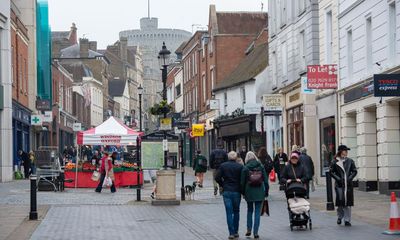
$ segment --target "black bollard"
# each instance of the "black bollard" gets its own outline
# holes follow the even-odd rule
[[[333,201],[332,183],[332,179],[329,171],[326,171],[326,186],[327,198],[327,202],[326,207],[327,211],[333,211],[335,209]]]
[[[30,207],[29,220],[36,220],[38,219],[37,206],[37,176],[35,175],[31,175],[30,178],[31,190]]]

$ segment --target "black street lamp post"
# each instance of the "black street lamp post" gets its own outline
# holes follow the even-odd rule
[[[137,138],[136,146],[137,150],[136,153],[137,165],[138,169],[137,176],[137,201],[141,201],[141,188],[140,179],[141,157],[141,148],[139,140]],[[138,90],[139,102],[139,131],[142,132],[142,101],[143,87],[140,85],[137,90]],[[142,174],[143,176],[143,172],[142,170]]]
[[[166,87],[167,75],[167,68],[169,64],[169,60],[171,52],[166,48],[165,42],[163,42],[162,50],[159,53],[158,60],[159,58],[160,68],[162,72],[163,91],[162,98],[163,96],[163,101],[167,101],[167,91]],[[167,164],[168,150],[164,150],[164,169],[167,169]],[[168,140],[167,139],[166,131],[164,129],[164,141]],[[164,112],[164,113],[163,117],[166,118],[168,114]]]

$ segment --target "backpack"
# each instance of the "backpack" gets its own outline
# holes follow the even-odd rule
[[[264,177],[261,170],[257,169],[253,169],[255,170],[249,170],[248,182],[250,186],[255,187],[260,187],[264,181]]]
[[[269,174],[272,170],[273,168],[274,170],[274,165],[272,160],[267,158],[265,163],[264,166],[265,169],[267,174]]]
[[[198,162],[199,164],[199,166],[203,167],[207,167],[208,166],[207,159],[203,158],[200,158]]]

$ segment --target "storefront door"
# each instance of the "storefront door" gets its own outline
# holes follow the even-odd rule
[[[325,172],[328,170],[331,163],[334,157],[335,153],[336,146],[335,145],[336,140],[335,139],[335,118],[333,117],[328,117],[330,118],[321,119],[320,122],[320,155],[321,177],[325,177]]]

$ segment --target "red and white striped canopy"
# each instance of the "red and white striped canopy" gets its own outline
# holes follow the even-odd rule
[[[78,133],[77,140],[78,145],[136,145],[137,137],[143,134],[132,129],[123,124],[120,120],[115,119],[114,117],[111,117],[100,125],[94,128]]]

